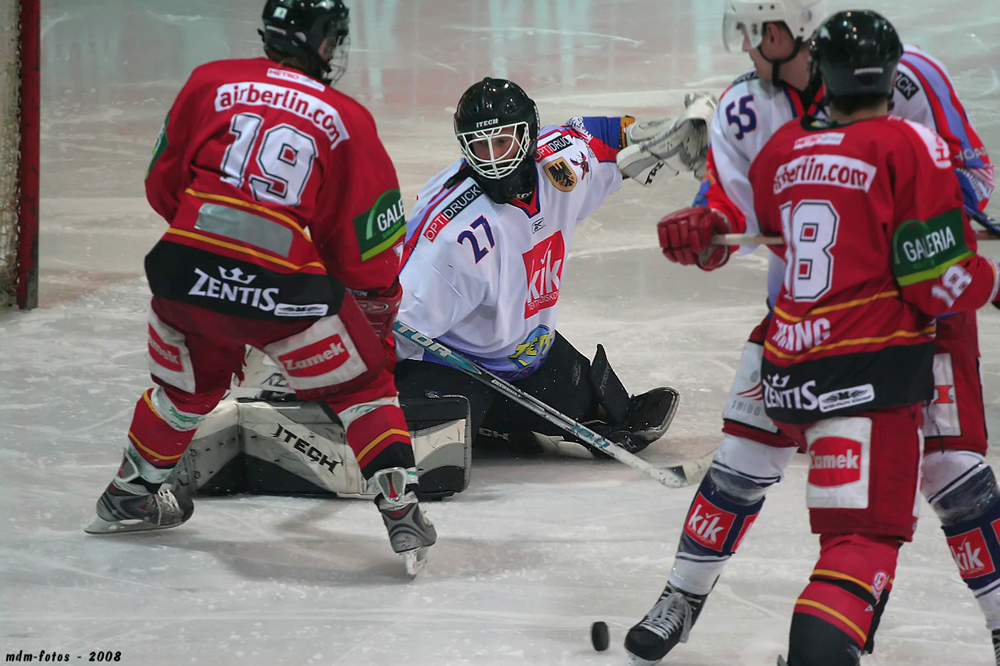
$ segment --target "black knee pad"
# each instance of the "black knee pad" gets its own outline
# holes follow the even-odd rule
[[[787,666],[858,666],[861,654],[861,646],[847,634],[832,624],[812,615],[801,613],[795,613],[792,618]]]

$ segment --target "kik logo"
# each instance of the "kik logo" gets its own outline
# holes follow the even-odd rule
[[[556,233],[537,244],[530,251],[523,254],[527,280],[527,298],[525,303],[524,318],[526,319],[543,309],[554,306],[558,299],[561,277],[565,256],[565,245],[561,231]]]
[[[724,543],[735,520],[736,515],[717,507],[699,493],[689,514],[685,527],[685,533],[696,542],[707,548],[720,552]]]
[[[977,529],[947,538],[949,549],[963,579],[973,578],[994,573],[996,570],[985,540],[980,530]]]

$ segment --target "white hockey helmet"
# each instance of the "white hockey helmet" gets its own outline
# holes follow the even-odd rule
[[[804,42],[809,39],[827,17],[826,0],[774,0],[763,2],[756,2],[749,0],[727,0],[723,24],[723,39],[726,49],[731,53],[742,53],[744,39],[749,39],[750,47],[755,48],[761,45],[764,29],[764,24],[770,22],[782,22],[786,24],[794,37]]]

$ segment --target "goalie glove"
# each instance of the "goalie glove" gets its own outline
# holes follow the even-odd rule
[[[711,244],[714,235],[732,233],[732,225],[721,212],[705,206],[696,206],[677,211],[662,218],[657,227],[660,245],[664,256],[671,261],[684,265],[696,265],[707,271],[716,269],[724,265],[735,248],[730,246],[715,246]]]
[[[699,181],[704,175],[711,123],[717,104],[717,99],[709,93],[690,93],[685,98],[685,112],[676,119],[666,118],[630,125],[626,130],[628,146],[618,152],[617,165],[624,175],[644,185],[650,185],[656,177],[669,179],[683,172],[692,172]]]

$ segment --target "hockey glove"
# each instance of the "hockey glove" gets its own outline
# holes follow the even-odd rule
[[[393,325],[400,306],[402,295],[401,283],[397,279],[392,286],[383,292],[369,292],[347,289],[352,294],[359,307],[380,339],[386,339],[392,335]]]
[[[721,212],[705,206],[696,206],[677,211],[664,217],[657,225],[660,245],[664,256],[671,261],[684,265],[696,265],[705,270],[713,270],[725,264],[734,248],[730,246],[714,246],[710,244],[714,235],[732,233],[732,225]]]
[[[705,93],[693,93],[686,96],[684,113],[676,119],[666,118],[632,124],[625,129],[629,146],[618,152],[617,165],[624,175],[644,185],[650,185],[656,177],[666,180],[684,172],[692,172],[699,181],[704,175],[709,138],[709,131],[717,103],[713,95]]]

